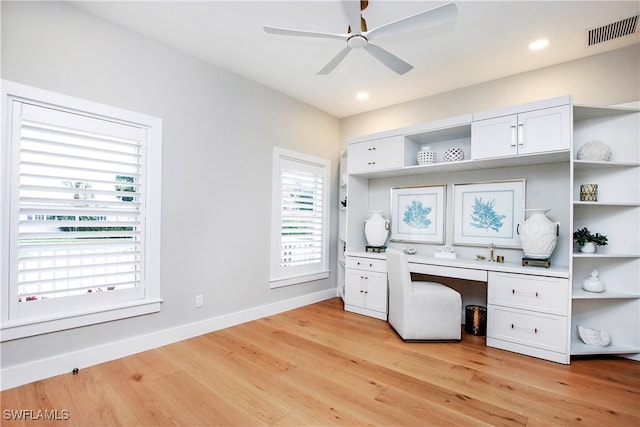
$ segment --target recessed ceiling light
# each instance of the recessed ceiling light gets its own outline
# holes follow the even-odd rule
[[[529,44],[529,49],[532,50],[538,50],[546,48],[549,44],[549,40],[545,39],[539,39]]]
[[[359,100],[365,100],[369,99],[369,93],[364,91],[363,91],[356,93],[356,98]]]

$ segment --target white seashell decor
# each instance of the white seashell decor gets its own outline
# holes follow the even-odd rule
[[[579,335],[582,341],[586,344],[591,346],[602,347],[608,346],[611,342],[611,337],[609,333],[605,331],[597,330],[592,328],[584,327],[580,325],[577,325]]]
[[[578,160],[605,161],[610,161],[612,156],[612,152],[610,147],[606,144],[601,141],[592,141],[586,143],[578,150],[577,157]]]

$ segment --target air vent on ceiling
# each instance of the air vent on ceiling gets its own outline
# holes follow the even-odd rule
[[[588,37],[588,46],[591,46],[635,33],[637,29],[639,14],[607,25],[606,25],[588,30],[587,39]]]

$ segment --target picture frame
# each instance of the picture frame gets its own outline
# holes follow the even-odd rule
[[[524,220],[525,196],[525,179],[462,184],[453,184],[454,202],[454,245],[485,246],[493,244],[497,247],[506,248],[520,248],[520,240],[517,234],[517,225]]]
[[[391,189],[391,227],[390,240],[398,242],[425,243],[444,244],[445,228],[445,217],[446,193],[444,185],[428,186],[404,187]]]

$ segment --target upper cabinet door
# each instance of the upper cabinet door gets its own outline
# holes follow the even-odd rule
[[[533,154],[565,150],[570,150],[571,130],[571,107],[567,105],[523,113],[518,115],[519,140],[518,141],[518,154]]]
[[[487,119],[473,122],[471,130],[472,139],[471,142],[471,157],[475,160],[479,159],[507,157],[517,155],[517,115],[510,115]]]
[[[517,114],[476,121],[472,122],[472,159],[496,158],[527,154],[535,154],[558,151],[569,150],[571,138],[571,107],[567,105],[525,112]]]
[[[349,174],[356,174],[371,171],[371,141],[366,141],[352,144],[349,144],[348,148],[347,165],[348,163],[347,169]]]
[[[402,136],[398,135],[390,137],[375,140],[372,142],[373,164],[373,170],[379,170],[402,168]]]
[[[394,136],[349,144],[348,149],[348,174],[354,174],[363,173],[380,170],[393,169],[398,169],[402,167],[402,135]]]

